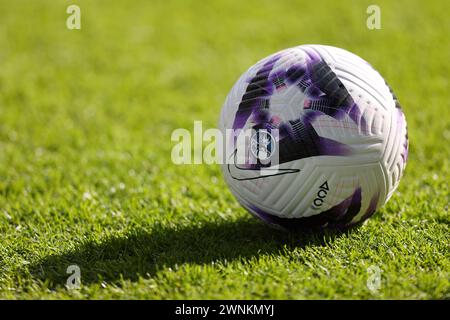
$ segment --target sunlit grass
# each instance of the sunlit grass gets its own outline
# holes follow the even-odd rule
[[[382,11],[382,29],[370,31],[366,27],[368,1],[212,1],[75,1],[82,9],[82,29],[69,31],[65,26],[67,1],[0,1],[0,298],[292,298],[450,298],[449,210],[450,147],[449,86],[449,3],[445,1],[378,1]],[[172,130],[182,127],[192,130],[194,120],[202,120],[204,126],[215,127],[224,98],[238,76],[257,60],[280,49],[306,43],[321,43],[345,48],[367,59],[386,79],[398,95],[409,123],[410,155],[404,178],[391,201],[362,227],[347,234],[286,234],[271,230],[245,212],[228,192],[217,165],[175,166],[170,159]],[[74,264],[81,266],[81,290],[66,290],[67,266]],[[376,265],[383,271],[379,293],[367,290],[368,266]]]

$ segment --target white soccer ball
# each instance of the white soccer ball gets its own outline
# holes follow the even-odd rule
[[[397,99],[381,75],[368,62],[345,50],[325,45],[303,45],[278,52],[258,62],[241,76],[231,90],[223,106],[220,119],[220,128],[224,133],[228,128],[237,132],[251,129],[258,134],[252,136],[248,151],[242,152],[239,164],[235,155],[229,156],[222,167],[225,179],[235,197],[249,212],[270,224],[286,228],[308,228],[321,227],[344,229],[360,223],[369,217],[390,198],[397,187],[405,167],[408,153],[408,142],[406,121]],[[276,153],[276,162],[250,161],[260,154],[267,158]],[[239,145],[235,136],[228,136],[227,145]]]

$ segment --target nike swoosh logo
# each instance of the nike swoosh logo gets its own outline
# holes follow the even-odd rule
[[[255,169],[250,168],[240,167],[236,164],[236,158],[237,148],[233,153],[234,161],[232,164],[228,163],[227,165],[228,171],[230,175],[233,179],[241,181],[250,180],[260,179],[270,177],[282,175],[296,173],[300,172],[300,169],[288,169],[268,167],[263,167]]]

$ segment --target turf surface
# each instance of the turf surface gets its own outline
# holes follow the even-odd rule
[[[375,1],[206,1],[0,1],[0,298],[273,298],[277,299],[356,298],[450,298],[449,205],[450,152],[449,79],[449,1],[376,1],[382,9],[382,30],[366,29],[366,7]],[[280,49],[306,43],[321,43],[345,48],[372,62],[394,89],[407,116],[410,141],[410,157],[404,178],[393,198],[362,227],[346,234],[287,234],[270,229],[246,213],[233,198],[223,182],[219,167],[203,165],[177,166],[170,163],[171,131],[181,127],[192,129],[194,119],[203,121],[205,127],[215,127],[223,100],[239,74],[261,58]],[[67,5],[74,3],[82,8],[82,30],[66,30]],[[81,290],[66,290],[66,268],[74,263],[81,268]],[[370,265],[382,269],[380,289],[376,292],[367,289]]]

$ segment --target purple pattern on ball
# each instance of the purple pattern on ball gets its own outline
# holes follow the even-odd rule
[[[366,211],[359,221],[356,223],[360,223],[366,220],[374,214],[376,210],[380,195],[378,191],[377,193],[375,193],[371,199],[371,200],[367,209],[366,210]]]
[[[255,127],[264,127],[268,123],[270,128],[278,128],[280,132],[279,146],[280,144],[279,164],[308,157],[324,155],[331,155],[342,156],[351,154],[351,147],[331,139],[320,137],[312,125],[312,123],[316,117],[325,114],[339,120],[343,119],[346,114],[358,125],[362,132],[366,132],[368,128],[359,108],[340,80],[318,53],[313,50],[306,50],[307,60],[304,64],[294,64],[286,70],[273,71],[275,64],[282,57],[281,53],[274,56],[264,63],[254,76],[248,80],[248,85],[237,110],[232,129],[242,129],[250,118]],[[304,92],[307,105],[299,119],[280,123],[273,125],[272,116],[270,112],[270,99],[275,90],[282,87],[295,85]]]
[[[406,121],[403,113],[401,109],[402,108],[397,108],[397,126],[398,134],[401,135],[403,130],[406,126]],[[407,162],[409,150],[408,149],[408,134],[406,133],[403,139],[401,156],[404,164]]]
[[[233,125],[233,129],[242,129],[252,113],[260,107],[266,104],[266,99],[268,101],[273,92],[273,83],[269,80],[269,76],[275,64],[281,56],[281,53],[268,60],[250,81],[244,94],[235,117]]]
[[[333,207],[316,215],[299,218],[283,218],[270,214],[259,208],[253,205],[249,206],[251,212],[265,222],[286,229],[290,230],[310,228],[324,228],[339,229],[343,230],[353,225],[349,224],[355,216],[360,212],[362,196],[360,187],[355,189],[352,195],[345,199],[340,203]]]

